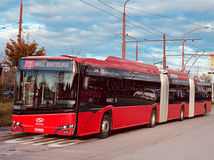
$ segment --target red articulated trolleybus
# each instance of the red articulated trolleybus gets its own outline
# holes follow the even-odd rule
[[[159,123],[174,119],[178,119],[182,120],[186,117],[193,117],[196,115],[206,115],[206,113],[211,111],[211,84],[200,82],[197,77],[191,78],[185,73],[171,70],[165,71],[160,71],[157,67],[152,65],[110,56],[105,60],[100,60],[88,58],[77,58],[69,56],[49,57],[26,57],[21,59],[17,71],[16,82],[15,99],[13,107],[12,126],[12,130],[18,132],[24,132],[61,135],[70,136],[82,136],[92,134],[98,134],[100,138],[104,138],[108,136],[112,130],[115,130],[139,125],[148,124],[152,127]]]

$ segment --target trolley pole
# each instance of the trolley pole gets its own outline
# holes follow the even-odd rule
[[[185,70],[184,57],[185,53],[184,52],[184,47],[185,39],[184,38],[186,35],[201,29],[209,29],[209,27],[207,26],[204,26],[197,28],[186,33],[182,36],[182,72],[186,71]]]
[[[127,36],[128,37],[136,40],[136,61],[138,61],[138,42],[137,38],[134,37],[129,35],[128,33]]]

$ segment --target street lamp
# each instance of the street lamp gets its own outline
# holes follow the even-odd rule
[[[138,61],[138,42],[137,38],[131,36],[127,34],[127,37],[131,38],[136,40],[136,61]]]
[[[184,58],[184,38],[186,35],[201,29],[209,29],[209,27],[207,26],[203,26],[198,28],[197,28],[188,32],[183,35],[182,40],[182,71],[183,73],[185,69]]]
[[[129,0],[125,0],[127,1],[124,3],[123,19],[123,31],[122,44],[122,58],[126,59],[125,58],[125,52],[126,48],[125,39],[126,35],[125,31],[126,27],[125,29],[126,25],[126,21],[125,23],[126,18],[125,9],[126,5]]]

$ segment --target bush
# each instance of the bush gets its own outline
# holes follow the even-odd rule
[[[0,127],[6,127],[11,125],[12,119],[12,110],[13,100],[12,100],[8,98],[3,98],[2,103],[1,105],[0,103]]]

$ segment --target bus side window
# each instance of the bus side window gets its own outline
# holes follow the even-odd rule
[[[84,90],[88,90],[89,82],[89,77],[84,77],[83,82],[83,88]]]

